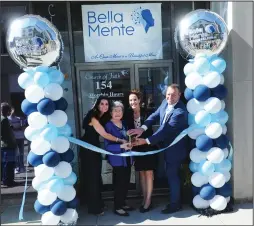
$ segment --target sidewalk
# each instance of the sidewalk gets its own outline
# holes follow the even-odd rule
[[[184,206],[184,209],[180,212],[174,214],[164,215],[160,213],[166,202],[160,198],[155,198],[153,204],[154,208],[150,212],[142,214],[137,210],[130,212],[130,217],[121,217],[116,215],[112,212],[112,208],[113,204],[112,201],[107,201],[106,204],[108,206],[108,210],[106,211],[104,216],[99,216],[99,217],[87,214],[87,212],[85,208],[78,209],[79,217],[77,224],[80,225],[146,225],[238,225],[253,225],[253,203],[240,204],[236,204],[234,208],[235,209],[233,213],[223,214],[217,215],[210,218],[198,215],[194,210],[187,206]],[[5,208],[1,215],[1,225],[40,225],[40,215],[36,213],[33,209],[33,205],[26,205],[24,212],[24,220],[18,222],[19,206],[12,206]],[[128,203],[138,209],[140,201],[136,199],[132,200]]]

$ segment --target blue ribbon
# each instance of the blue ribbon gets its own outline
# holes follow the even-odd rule
[[[27,159],[27,164],[25,170],[26,170],[26,174],[25,185],[23,195],[22,201],[19,213],[19,220],[23,220],[23,218],[24,206],[26,197],[27,183],[27,171],[28,161],[28,157]]]

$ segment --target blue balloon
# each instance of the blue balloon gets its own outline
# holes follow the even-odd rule
[[[216,58],[211,61],[211,64],[212,68],[219,72],[220,74],[223,73],[226,68],[226,61],[223,59],[219,57]]]
[[[21,104],[21,108],[24,114],[28,116],[29,115],[34,112],[37,112],[37,105],[36,103],[32,103],[30,102],[26,99],[24,99]]]
[[[227,136],[223,134],[221,136],[214,140],[216,145],[220,148],[223,149],[227,148],[228,144],[229,144],[229,140]]]
[[[56,126],[55,128],[55,126],[51,124],[47,124],[41,131],[40,136],[44,139],[48,141],[51,141],[57,138],[58,134],[58,130]]]
[[[223,187],[222,185],[222,187],[217,189],[217,194],[222,196],[227,197],[232,196],[232,187],[231,183],[227,182],[229,183],[225,183]]]
[[[68,137],[72,135],[72,130],[69,124],[66,124],[62,127],[58,127],[58,129],[57,127],[59,136],[62,135],[60,136],[64,136]]]
[[[64,80],[64,76],[61,71],[57,70],[51,70],[49,73],[49,79],[51,83],[55,83],[62,84]]]
[[[50,209],[53,214],[57,216],[61,216],[62,215],[66,212],[67,208],[67,203],[59,199],[58,199],[50,205]]]
[[[46,212],[50,211],[50,206],[45,206],[41,204],[40,203],[37,199],[34,204],[34,208],[36,212],[42,215],[43,214]]]
[[[77,177],[75,173],[73,172],[72,172],[69,177],[62,179],[64,180],[64,184],[67,185],[74,185],[76,183],[77,179]]]
[[[215,170],[215,167],[213,163],[209,161],[204,160],[200,162],[199,165],[199,172],[204,175],[206,176],[210,176]]]
[[[211,97],[211,92],[209,88],[207,86],[203,85],[199,85],[194,89],[193,94],[194,98],[198,100],[199,101],[205,101],[209,98]]]
[[[79,205],[79,201],[77,197],[75,197],[72,201],[68,202],[67,203],[68,208],[76,209]]]
[[[49,78],[47,73],[43,72],[36,72],[34,76],[34,80],[37,85],[43,88],[49,84]]]
[[[206,135],[203,134],[203,135],[198,136],[196,140],[196,147],[201,151],[206,152],[210,150],[213,146],[213,140]]]
[[[37,110],[43,115],[51,115],[55,110],[55,104],[51,99],[47,98],[43,98],[42,101],[41,99],[37,105]]]
[[[30,151],[27,157],[28,162],[34,167],[39,166],[37,165],[43,164],[42,157],[42,155],[36,155],[34,152]]]
[[[212,120],[210,121],[215,122],[217,122],[221,124],[226,124],[227,120],[228,122],[229,117],[227,112],[223,110],[219,111],[218,113],[212,114]]]
[[[215,171],[218,172],[230,171],[232,167],[232,165],[230,161],[231,160],[226,159],[222,160],[219,164],[215,164]]]
[[[209,184],[206,184],[202,186],[199,193],[201,198],[205,200],[211,200],[216,195],[216,191],[214,187]]]
[[[219,98],[220,100],[224,99],[227,95],[228,92],[226,87],[225,86],[220,84],[221,85],[219,85],[216,87],[212,89],[211,88],[212,94],[212,96],[215,97]]]
[[[186,100],[189,100],[193,98],[194,96],[193,97],[193,92],[190,88],[186,88],[184,92],[184,96]]]
[[[60,154],[60,157],[61,161],[65,161],[70,163],[71,162],[73,161],[74,157],[74,153],[72,149],[69,149],[65,152]]]
[[[68,104],[65,98],[61,97],[63,98],[58,99],[60,100],[54,101],[56,108],[56,110],[60,110],[65,111],[67,109],[68,105]]]
[[[190,168],[191,172],[196,173],[194,172],[198,172],[199,167],[199,163],[194,163],[196,162],[191,161],[189,165],[189,170]]]
[[[42,159],[44,164],[49,167],[54,167],[58,165],[60,161],[60,157],[59,153],[58,153],[55,151],[52,150],[48,151],[48,152],[44,154]]]
[[[188,125],[196,124],[195,119],[195,115],[194,114],[190,114],[189,112],[188,117]]]

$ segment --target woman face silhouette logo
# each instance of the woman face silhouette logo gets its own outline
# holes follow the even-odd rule
[[[148,9],[143,10],[141,11],[141,15],[143,19],[146,23],[145,27],[144,28],[146,33],[148,32],[149,28],[154,26],[154,19],[150,10]]]

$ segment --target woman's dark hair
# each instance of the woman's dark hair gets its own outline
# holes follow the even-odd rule
[[[106,96],[99,96],[96,101],[94,105],[90,111],[88,112],[83,121],[83,127],[84,129],[86,125],[90,123],[90,122],[93,117],[100,121],[100,123],[104,126],[111,118],[110,111],[111,107],[111,103],[110,99]],[[108,102],[108,111],[104,113],[102,117],[100,118],[99,104],[100,104],[102,100],[107,100]]]
[[[11,112],[11,107],[7,102],[3,102],[2,104],[1,102],[1,115],[5,117],[9,116]]]

